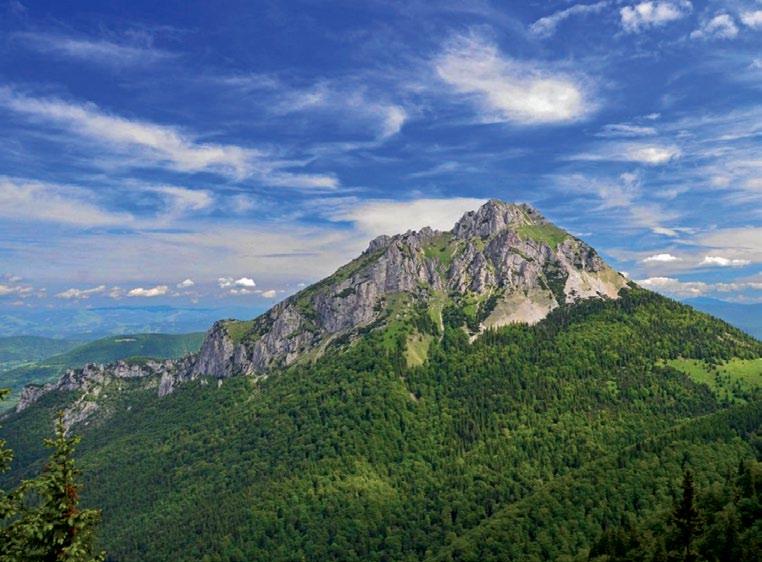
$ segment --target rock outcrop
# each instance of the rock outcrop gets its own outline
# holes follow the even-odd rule
[[[160,397],[170,393],[183,381],[209,377],[220,379],[236,375],[263,376],[273,368],[289,366],[304,358],[317,357],[331,344],[350,341],[369,328],[382,326],[391,319],[392,306],[403,295],[425,307],[437,301],[440,326],[442,302],[456,307],[467,303],[478,313],[465,328],[475,337],[481,330],[516,322],[536,323],[556,307],[589,298],[615,298],[627,284],[625,278],[610,268],[591,247],[550,223],[532,207],[491,200],[479,209],[465,214],[448,233],[428,229],[375,238],[361,255],[329,277],[282,301],[257,319],[249,321],[222,320],[214,324],[197,354],[178,361],[151,362],[139,365],[88,366],[80,370],[66,372],[57,383],[25,389],[17,409],[22,410],[51,390],[81,390],[86,393],[111,378],[155,378]]]

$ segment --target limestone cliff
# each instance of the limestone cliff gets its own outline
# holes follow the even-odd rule
[[[282,301],[258,318],[248,321],[224,320],[215,323],[206,338],[199,353],[179,361],[149,363],[138,367],[121,364],[67,372],[57,383],[43,387],[28,387],[17,408],[21,411],[48,391],[78,389],[88,393],[111,378],[140,377],[155,379],[159,394],[163,397],[184,381],[206,377],[223,378],[236,375],[265,376],[271,369],[286,366],[321,355],[328,346],[346,344],[370,329],[383,328],[414,310],[425,315],[441,328],[444,314],[463,319],[463,328],[473,336],[486,329],[514,322],[537,323],[556,307],[589,298],[615,298],[627,284],[625,278],[610,268],[590,246],[550,223],[532,207],[491,200],[479,209],[464,215],[449,232],[427,229],[374,239],[362,254],[329,277]]]

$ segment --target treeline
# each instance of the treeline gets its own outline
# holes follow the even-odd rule
[[[761,344],[723,323],[645,291],[631,289],[618,301],[592,301],[561,309],[536,326],[512,326],[489,332],[470,344],[459,324],[464,316],[448,312],[444,332],[432,342],[426,364],[411,369],[404,359],[404,336],[392,347],[383,333],[372,332],[345,351],[332,351],[312,365],[299,365],[259,382],[243,377],[225,380],[220,388],[198,381],[159,401],[150,389],[110,396],[112,417],[85,431],[79,451],[84,483],[83,502],[104,509],[100,540],[114,560],[150,562],[168,560],[214,562],[273,561],[586,560],[605,528],[616,529],[628,514],[637,524],[673,506],[685,468],[692,469],[699,490],[736,469],[740,462],[755,458],[762,419],[760,402],[724,411],[708,388],[663,365],[665,359],[683,357],[718,362],[734,357],[760,357]],[[68,397],[50,394],[35,407],[8,419],[2,434],[22,451],[7,480],[16,479],[42,461],[35,439]]]

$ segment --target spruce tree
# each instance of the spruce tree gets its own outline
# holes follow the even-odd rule
[[[79,509],[79,487],[77,483],[78,472],[73,459],[73,451],[80,438],[67,436],[63,417],[60,413],[56,421],[54,438],[45,440],[45,444],[54,451],[39,477],[24,482],[11,495],[11,511],[6,519],[7,524],[3,529],[4,546],[0,552],[0,562],[100,562],[105,558],[104,553],[94,553],[94,531],[100,515],[96,509]]]
[[[0,489],[0,561],[4,562],[6,559],[7,550],[10,540],[8,522],[12,520],[16,510],[16,503],[13,494]],[[6,447],[5,440],[0,439],[0,474],[8,470],[10,466],[13,456],[12,451]],[[0,389],[0,402],[4,399],[10,391],[7,389]]]
[[[693,549],[692,543],[699,531],[700,520],[699,515],[694,503],[695,495],[695,491],[692,473],[688,469],[684,473],[682,488],[682,497],[675,509],[673,513],[673,520],[676,532],[676,543],[680,550],[680,556],[684,562],[692,562],[696,559]]]

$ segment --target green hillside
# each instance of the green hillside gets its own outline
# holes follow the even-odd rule
[[[713,366],[762,358],[762,344],[724,323],[647,291],[628,289],[619,301],[590,301],[557,310],[536,326],[515,325],[488,332],[471,344],[461,327],[465,314],[448,313],[444,333],[428,322],[428,357],[420,366],[408,366],[405,332],[398,325],[391,345],[384,331],[371,332],[347,350],[335,350],[313,364],[300,365],[257,382],[247,377],[233,377],[219,386],[195,380],[162,400],[138,381],[119,381],[132,391],[109,392],[110,417],[76,429],[84,435],[79,452],[87,503],[104,509],[100,539],[114,561],[285,561],[584,560],[608,530],[629,516],[638,526],[670,508],[686,467],[694,471],[702,488],[713,484],[761,454],[762,403],[754,390],[732,407],[710,388],[669,363],[675,360],[697,360]],[[40,467],[43,457],[41,439],[49,430],[54,411],[77,396],[50,394],[24,413],[6,418],[0,434],[16,452],[15,468],[4,479],[16,480]]]
[[[65,352],[83,342],[75,340],[67,340],[33,336],[13,336],[9,337],[0,337],[0,372],[5,371],[23,364],[38,361],[57,354]]]
[[[4,403],[5,407],[14,405],[17,401],[23,386],[30,384],[40,384],[54,380],[64,369],[81,367],[87,363],[108,363],[133,357],[168,358],[178,358],[198,350],[203,340],[204,333],[191,333],[189,334],[140,334],[113,336],[78,345],[70,344],[59,349],[67,351],[53,355],[44,355],[37,360],[27,360],[24,364],[0,373],[0,387],[10,388],[12,392],[10,399]],[[34,349],[31,342],[38,340],[43,340],[38,349],[44,349],[45,342],[61,342],[61,340],[46,340],[46,338],[21,337],[0,338],[0,347],[4,341],[19,340],[29,342],[26,349]],[[16,349],[21,349],[21,345],[16,343]]]

